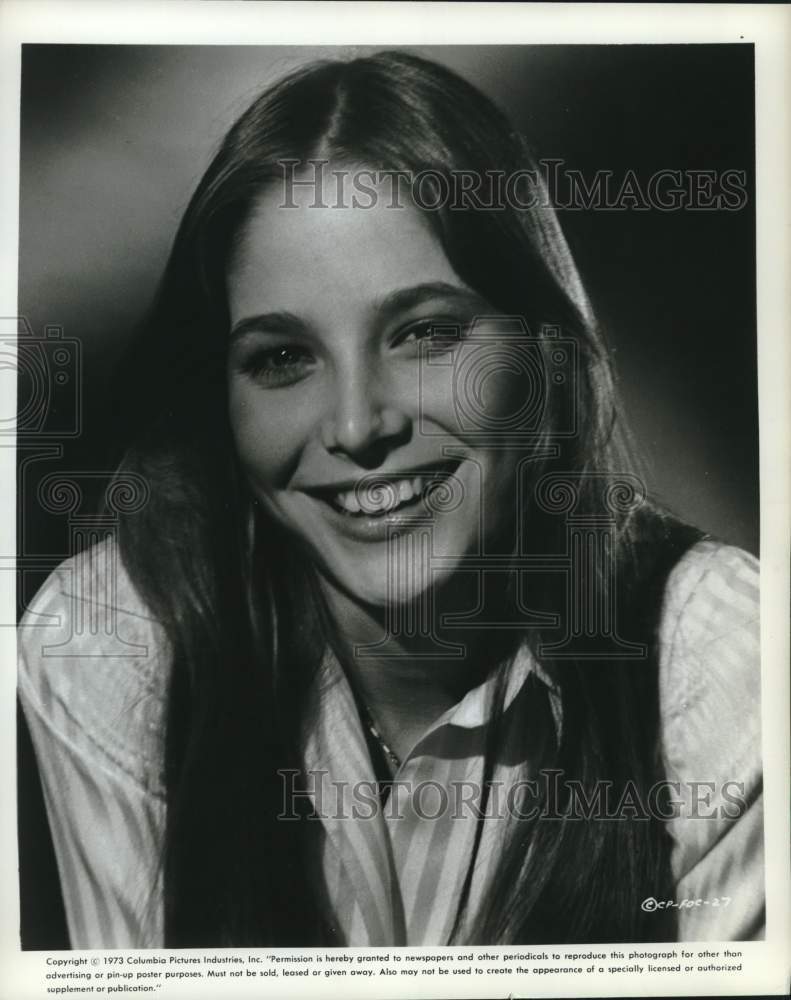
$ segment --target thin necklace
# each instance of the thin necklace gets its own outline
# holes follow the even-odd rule
[[[361,701],[360,706],[364,723],[370,733],[374,738],[383,752],[386,758],[395,772],[399,770],[401,766],[401,761],[397,754],[393,751],[383,737],[379,729],[374,720],[368,705]]]

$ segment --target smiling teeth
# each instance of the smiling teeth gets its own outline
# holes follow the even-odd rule
[[[381,514],[391,512],[422,494],[424,486],[423,477],[414,477],[383,483],[376,483],[367,488],[342,492],[335,495],[333,499],[334,504],[346,512],[352,514]]]

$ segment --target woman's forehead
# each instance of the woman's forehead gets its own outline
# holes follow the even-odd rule
[[[340,205],[325,198],[318,202],[308,186],[293,190],[293,200],[284,203],[283,192],[275,185],[260,195],[241,230],[228,272],[229,303],[233,319],[263,307],[324,316],[329,312],[374,305],[402,288],[427,283],[442,283],[464,287],[447,258],[426,214],[410,204],[393,205],[383,197],[365,205],[347,200]],[[353,185],[354,179],[350,176],[343,183]]]

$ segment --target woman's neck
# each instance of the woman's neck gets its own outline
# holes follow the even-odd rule
[[[448,627],[441,624],[443,614],[466,606],[458,585],[433,592],[431,601],[417,600],[410,610],[415,627],[407,635],[394,631],[386,609],[365,606],[321,577],[320,585],[338,644],[337,652],[350,682],[390,746],[402,761],[427,729],[470,690],[482,682],[498,661],[503,652],[494,648],[492,632]],[[431,607],[431,621],[421,621],[427,607]]]

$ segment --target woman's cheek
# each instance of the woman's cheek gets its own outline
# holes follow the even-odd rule
[[[531,412],[533,408],[535,387],[523,353],[510,344],[485,344],[462,345],[455,359],[453,393],[459,433],[476,435],[483,434],[504,444],[512,444],[527,430]]]
[[[411,384],[403,395],[408,397],[408,389],[416,397],[418,418],[417,425],[418,434],[433,437],[437,436],[452,439],[458,439],[461,433],[460,410],[458,405],[456,381],[453,358],[440,356],[428,362],[424,362],[418,378],[414,372],[410,372]]]
[[[506,443],[525,428],[523,418],[530,412],[531,384],[524,370],[523,359],[510,348],[495,344],[463,344],[455,351],[428,357],[424,362],[421,370],[419,407],[422,427],[440,427],[451,436],[463,438],[471,435],[471,443],[480,435],[499,437]]]
[[[299,459],[304,441],[304,409],[300,416],[299,407],[290,405],[286,393],[276,393],[251,387],[232,387],[229,402],[229,416],[238,457],[244,469],[260,488],[278,488],[287,484]]]

